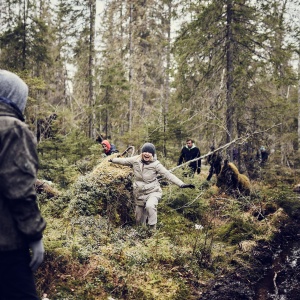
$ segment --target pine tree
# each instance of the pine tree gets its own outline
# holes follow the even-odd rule
[[[239,136],[248,131],[253,130],[253,123],[254,113],[263,108],[263,102],[257,106],[257,102],[252,98],[264,94],[263,87],[260,82],[263,73],[269,62],[267,57],[268,49],[268,43],[270,39],[269,32],[262,30],[268,11],[257,2],[242,0],[225,0],[223,1],[203,1],[195,3],[186,9],[192,12],[192,20],[184,25],[174,47],[179,69],[176,85],[180,87],[177,98],[180,102],[189,112],[187,116],[194,119],[197,111],[199,115],[198,120],[204,124],[204,134],[211,133],[214,144],[216,140],[227,142],[231,141],[235,136]],[[229,155],[232,159],[232,151],[229,151]]]

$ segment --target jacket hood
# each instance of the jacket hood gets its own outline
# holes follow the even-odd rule
[[[24,112],[27,100],[28,94],[28,87],[24,81],[18,76],[15,74],[5,70],[0,69],[0,97],[6,98],[7,99],[15,104],[19,108],[21,112]]]
[[[7,99],[0,97],[0,116],[4,116],[13,117],[19,119],[19,120],[25,122],[24,117],[22,113],[16,105],[11,105],[11,103],[7,101]]]
[[[185,147],[189,150],[190,150],[196,147],[194,143],[193,143],[191,148],[189,148],[186,144]]]
[[[103,140],[101,144],[106,146],[108,148],[105,149],[105,153],[108,153],[110,151],[111,147],[111,146],[108,140]]]

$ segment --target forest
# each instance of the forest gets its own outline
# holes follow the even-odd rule
[[[38,179],[43,182],[38,197],[40,208],[48,224],[45,233],[46,260],[36,275],[38,289],[41,297],[60,300],[87,299],[249,299],[268,300],[284,291],[275,285],[270,297],[258,295],[256,288],[272,258],[266,259],[266,267],[259,254],[262,249],[274,250],[284,240],[294,239],[299,231],[300,209],[297,185],[300,181],[300,1],[295,0],[1,0],[0,5],[0,68],[16,72],[29,85],[29,96],[25,113],[26,122],[37,138],[39,159]],[[132,200],[132,172],[126,168],[112,166],[104,155],[98,138],[111,140],[121,153],[131,145],[137,154],[146,141],[156,145],[158,159],[177,176],[196,185],[196,190],[182,191],[167,182],[162,182],[164,194],[159,210],[158,230],[152,237],[147,230],[135,227]],[[216,148],[223,158],[235,164],[239,172],[251,180],[250,194],[231,192],[216,186],[217,178],[207,181],[209,166],[206,161],[212,145]],[[176,168],[181,149],[188,138],[192,138],[202,154],[202,173],[186,179],[184,167]],[[229,286],[225,279],[238,274],[243,274],[233,279],[243,287],[231,286],[228,296],[224,290],[211,294],[219,286]],[[258,151],[263,145],[270,155],[266,165],[259,164]]]

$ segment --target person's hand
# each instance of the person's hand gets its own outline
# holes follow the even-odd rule
[[[200,174],[201,170],[201,168],[197,168],[197,174]]]
[[[41,238],[40,240],[36,241],[30,243],[29,246],[32,252],[32,256],[30,264],[30,266],[33,272],[37,270],[40,265],[43,261],[44,257],[44,251],[45,253],[43,242]]]
[[[195,185],[191,184],[183,184],[182,186],[181,184],[181,188],[188,188],[195,189]]]

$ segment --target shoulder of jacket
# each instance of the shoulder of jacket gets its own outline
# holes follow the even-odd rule
[[[20,124],[22,126],[27,127],[26,123],[25,123],[21,120],[13,116],[0,115],[0,123],[1,121],[4,122],[8,122],[14,124]]]
[[[141,155],[136,155],[131,157],[130,157],[127,159],[134,161],[140,162],[141,160]]]
[[[0,116],[0,126],[1,130],[10,130],[14,128],[20,131],[28,133],[29,135],[33,135],[33,132],[30,130],[28,125],[19,119],[9,116]]]
[[[159,160],[156,159],[156,160],[151,163],[154,164],[156,166],[160,164],[161,164]]]
[[[158,160],[155,161],[150,164],[153,166],[153,167],[157,169],[157,168],[162,167],[163,167],[162,163]]]

